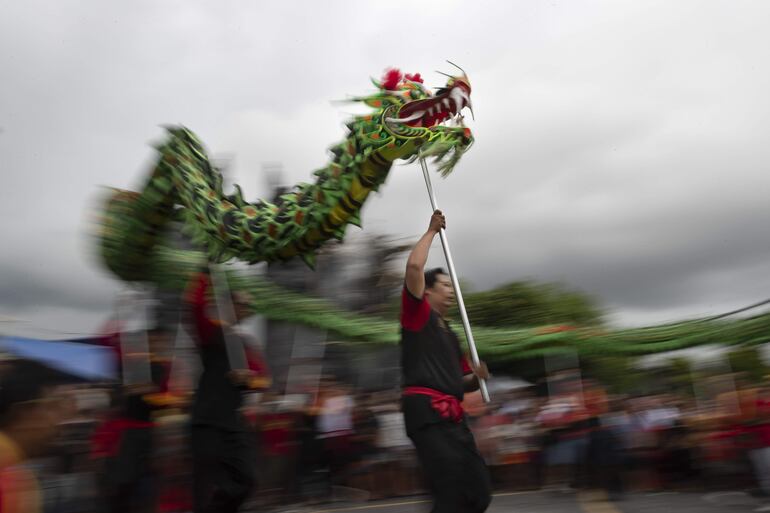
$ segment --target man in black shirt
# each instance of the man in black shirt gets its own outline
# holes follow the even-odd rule
[[[404,387],[402,404],[407,434],[413,442],[434,498],[432,513],[483,513],[491,502],[489,473],[468,427],[461,404],[464,392],[478,390],[478,378],[488,379],[488,371],[483,363],[476,369],[471,368],[461,350],[459,340],[447,323],[446,315],[454,300],[454,293],[450,277],[440,269],[424,271],[431,244],[435,236],[446,225],[442,211],[436,210],[432,216],[428,230],[417,243],[408,258],[402,301],[401,321],[402,331],[401,341],[403,382]]]
[[[195,341],[203,364],[203,370],[193,401],[191,417],[192,429],[194,507],[195,513],[236,513],[255,485],[256,462],[255,431],[248,425],[241,412],[244,391],[267,389],[270,384],[267,368],[252,348],[243,344],[249,369],[231,369],[225,337],[241,337],[216,315],[211,278],[206,272],[194,277],[187,299],[190,307]],[[248,297],[235,293],[232,298],[237,322],[248,315]]]

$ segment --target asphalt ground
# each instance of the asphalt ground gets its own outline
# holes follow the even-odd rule
[[[759,510],[770,511],[770,507],[764,509],[770,502],[761,500],[742,492],[686,493],[675,492],[628,494],[620,501],[609,501],[603,492],[591,492],[569,493],[533,491],[534,492],[512,492],[495,494],[491,505],[486,513],[564,513],[568,512],[587,513],[734,513],[751,512]],[[428,496],[402,499],[379,501],[344,501],[312,506],[297,506],[269,510],[272,513],[429,513],[431,502]]]

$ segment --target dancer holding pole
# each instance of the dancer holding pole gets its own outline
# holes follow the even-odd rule
[[[269,389],[270,381],[268,370],[255,351],[244,343],[244,338],[235,332],[234,325],[250,314],[248,296],[227,289],[224,277],[206,269],[192,278],[186,298],[195,342],[198,347],[203,369],[193,402],[191,417],[191,436],[193,457],[194,509],[195,513],[235,513],[251,493],[256,477],[256,459],[255,434],[241,413],[244,392]],[[227,292],[229,297],[217,298],[215,284],[221,293]]]
[[[466,421],[461,404],[464,392],[478,389],[481,382],[489,377],[486,365],[475,356],[472,366],[463,355],[458,338],[448,325],[446,315],[455,297],[452,280],[442,269],[425,270],[430,247],[436,235],[443,232],[447,223],[441,210],[435,210],[430,221],[429,228],[416,244],[408,258],[402,300],[401,320],[402,332],[401,340],[403,383],[404,387],[402,403],[406,430],[415,447],[434,499],[433,513],[461,512],[466,513],[483,513],[489,505],[491,498],[489,473]]]
[[[480,361],[471,329],[459,283],[444,227],[443,225],[439,232],[440,238],[448,269],[451,282],[457,301],[472,361],[474,367],[480,367]],[[438,211],[438,206],[436,197],[432,185],[428,168],[424,158],[421,154],[419,160],[422,168],[423,174],[433,211]],[[478,382],[482,397],[485,403],[490,403],[490,398],[486,384],[486,378],[479,377]]]

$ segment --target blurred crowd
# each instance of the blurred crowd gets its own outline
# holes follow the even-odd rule
[[[555,374],[532,386],[526,383],[495,393],[492,404],[483,404],[475,394],[466,398],[465,406],[471,425],[498,490],[544,489],[556,494],[581,489],[604,489],[615,500],[635,491],[739,489],[770,496],[770,387],[750,383],[735,374],[719,378],[731,385],[709,399],[667,394],[630,397],[610,394],[603,385],[572,370]],[[405,433],[398,390],[363,393],[327,376],[305,393],[286,396],[268,392],[251,394],[242,409],[257,447],[257,486],[243,510],[253,511],[298,504],[317,504],[335,500],[362,501],[413,495],[425,491],[413,449]],[[127,511],[192,512],[189,402],[182,393],[172,400],[156,401],[144,430],[131,430],[135,425],[116,424],[116,411],[124,411],[137,395],[146,396],[147,391],[131,387],[105,388],[93,384],[57,386],[55,393],[57,431],[51,434],[51,447],[23,464],[37,475],[44,511],[54,513],[105,511],[104,499],[116,496],[110,488],[124,480],[141,481],[129,497],[122,497]],[[129,468],[115,453],[122,445],[116,441],[131,434],[152,437],[146,459]]]

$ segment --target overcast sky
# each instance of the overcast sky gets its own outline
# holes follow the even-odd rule
[[[288,182],[305,180],[327,161],[326,149],[345,135],[342,123],[354,108],[334,101],[372,91],[369,79],[391,66],[423,74],[429,87],[442,85],[444,79],[432,70],[452,71],[445,58],[461,64],[470,75],[476,120],[469,122],[478,141],[449,178],[436,185],[459,272],[479,290],[512,280],[559,281],[597,297],[616,325],[639,325],[721,312],[770,297],[770,172],[770,31],[770,3],[759,1],[633,1],[365,2],[15,1],[0,1],[0,322],[5,331],[93,333],[106,316],[119,283],[98,265],[89,231],[102,186],[136,188],[147,175],[162,123],[182,123],[197,132],[214,156],[233,156],[232,171],[250,199],[265,195],[267,188],[261,169],[265,162],[281,162]],[[401,237],[420,235],[431,213],[418,165],[394,167],[386,185],[363,209],[364,230]],[[438,244],[431,260],[441,263]]]

